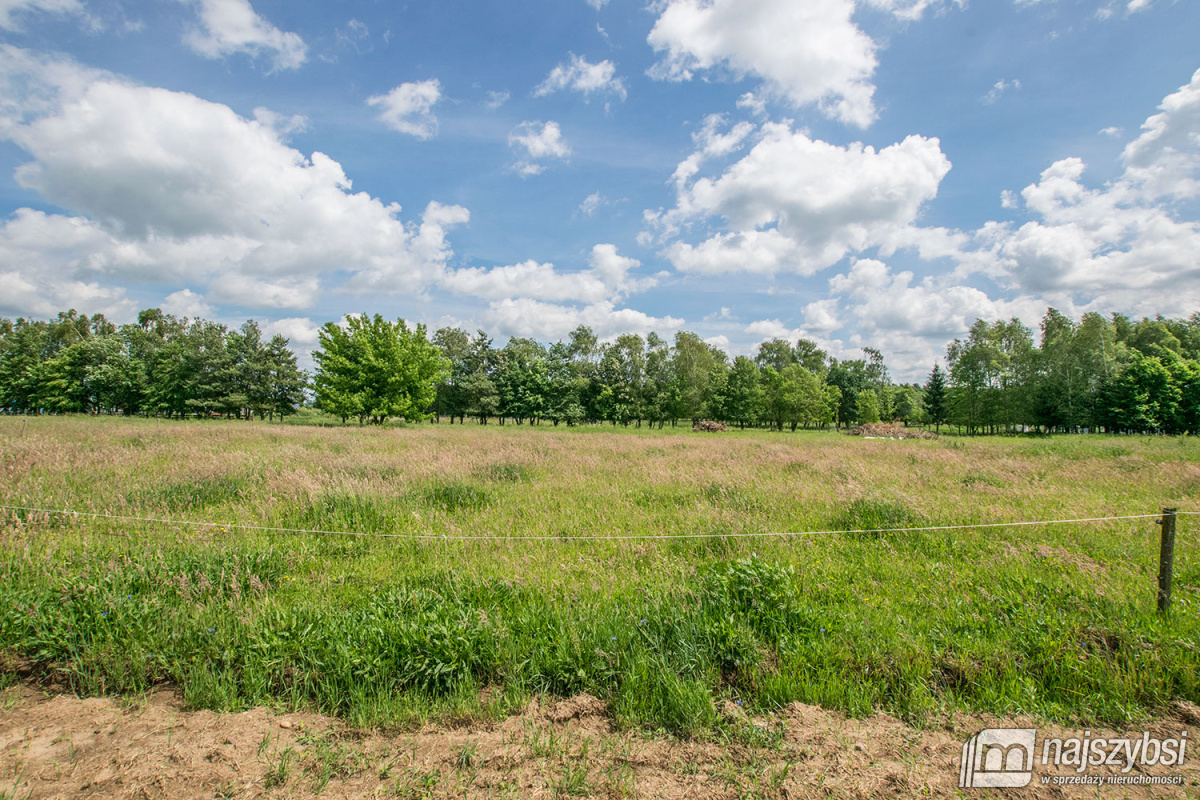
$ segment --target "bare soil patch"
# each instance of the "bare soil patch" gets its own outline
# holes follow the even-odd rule
[[[984,727],[1038,727],[1033,720],[957,716],[920,730],[882,713],[860,721],[815,707],[794,703],[775,716],[752,718],[731,702],[723,707],[738,734],[722,740],[684,741],[613,728],[603,701],[585,695],[563,700],[532,701],[522,715],[463,728],[430,725],[418,731],[355,731],[336,720],[314,714],[277,713],[261,708],[241,713],[185,711],[175,693],[163,689],[135,701],[51,695],[22,684],[0,693],[0,798],[121,798],[187,800],[191,798],[558,797],[730,798],[745,797],[809,798],[956,797],[961,743]],[[1200,783],[1197,757],[1190,752],[1182,770],[1184,787],[1041,787],[1037,774],[1028,789],[968,792],[978,797],[1195,797]],[[1179,703],[1168,719],[1144,727],[1153,735],[1174,736],[1200,722],[1200,708]],[[1092,730],[1092,736],[1142,736],[1142,729],[1120,732]],[[1056,728],[1038,729],[1044,735],[1079,736],[1083,732]]]

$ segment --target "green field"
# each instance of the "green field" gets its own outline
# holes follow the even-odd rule
[[[620,724],[695,736],[722,725],[715,705],[725,698],[764,711],[798,700],[863,715],[879,708],[919,725],[951,711],[1027,713],[1062,722],[1129,723],[1163,714],[1173,699],[1200,700],[1200,517],[1179,517],[1174,610],[1165,620],[1154,611],[1159,531],[1153,519],[876,534],[869,529],[1114,516],[1200,508],[1200,443],[1193,437],[942,438],[936,441],[865,440],[828,432],[699,434],[684,430],[423,425],[382,429],[106,418],[0,418],[0,504],[156,518],[151,522],[0,511],[0,686],[28,677],[65,683],[80,693],[133,693],[169,681],[194,708],[239,709],[256,705],[319,709],[360,725],[407,725],[429,719],[483,719],[507,715],[538,693],[600,696]],[[389,535],[376,537],[240,529],[237,524]],[[857,532],[784,537],[736,535],[844,529]],[[196,527],[178,521],[214,521],[222,527]]]

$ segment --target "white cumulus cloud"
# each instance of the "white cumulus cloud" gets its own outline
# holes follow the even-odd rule
[[[1200,70],[1196,70],[1189,83],[1164,99],[1158,113],[1149,117],[1143,125],[1141,135],[1126,146],[1122,155],[1126,168],[1125,178],[1137,184],[1145,192],[1154,197],[1190,198],[1200,195],[1200,119]]]
[[[183,40],[194,52],[209,58],[221,58],[238,52],[254,57],[266,55],[272,59],[274,71],[299,68],[307,59],[307,46],[298,34],[280,30],[257,14],[248,0],[197,0],[201,28],[187,32]]]
[[[594,92],[602,92],[612,94],[624,100],[627,94],[623,81],[616,77],[616,67],[611,61],[605,60],[594,64],[590,63],[583,57],[570,53],[570,62],[558,64],[534,91],[534,96],[543,96],[560,90],[569,89],[588,95]]]
[[[594,192],[586,197],[579,205],[580,212],[585,216],[591,216],[603,205],[607,203],[606,197],[599,192]]]
[[[549,159],[563,159],[570,155],[571,151],[562,134],[561,129],[557,122],[525,121],[509,134],[508,143],[512,149],[524,151],[524,157],[519,159],[513,168],[523,175],[536,175],[544,170],[544,162]]]
[[[267,324],[263,330],[267,336],[281,335],[288,339],[293,346],[312,346],[317,344],[320,326],[307,317],[293,317],[276,320]]]
[[[1020,192],[1021,204],[1033,218],[1018,227],[991,221],[975,232],[976,252],[966,254],[974,260],[965,272],[984,272],[1010,288],[1044,293],[1059,292],[1086,308],[1118,308],[1139,313],[1191,314],[1200,303],[1200,266],[1195,254],[1200,251],[1200,221],[1189,219],[1179,201],[1200,197],[1200,70],[1189,83],[1165,98],[1157,113],[1147,118],[1140,135],[1123,150],[1124,173],[1099,188],[1086,183],[1087,164],[1080,158],[1063,158],[1044,169],[1038,180]],[[1008,196],[1011,205],[1017,205],[1015,194]]]
[[[877,66],[876,45],[853,21],[854,3],[850,0],[666,0],[654,7],[661,10],[647,41],[663,58],[649,71],[652,77],[676,81],[691,80],[696,73],[722,69],[737,77],[751,75],[763,79],[765,90],[799,107],[815,104],[828,116],[853,126],[866,127],[875,119],[873,75]]]
[[[51,214],[22,208],[0,226],[0,270],[12,285],[33,286],[42,298],[58,297],[64,286],[87,287],[131,281],[207,285],[209,301],[291,308],[307,307],[327,288],[409,293],[433,284],[451,254],[446,231],[469,220],[467,208],[430,202],[417,222],[404,222],[400,207],[356,191],[338,162],[318,151],[306,156],[285,144],[277,125],[245,119],[226,106],[185,93],[135,85],[61,61],[47,66],[36,58],[0,58],[0,75],[27,67],[37,71],[30,93],[8,97],[0,133],[24,150],[31,159],[16,170],[17,182],[69,214]],[[56,76],[57,86],[46,88],[46,76]],[[122,301],[116,288],[108,302]],[[29,309],[46,305],[29,301]]]
[[[424,140],[430,139],[437,133],[438,121],[431,109],[441,97],[440,83],[436,78],[419,82],[407,82],[396,87],[386,94],[368,98],[367,105],[380,109],[380,119],[391,129]]]
[[[291,134],[309,131],[310,125],[308,118],[303,115],[283,115],[264,107],[256,107],[253,112],[255,120],[261,124],[276,131],[282,139],[288,138]]]
[[[914,135],[880,150],[857,143],[842,147],[815,139],[782,123],[766,123],[751,151],[715,177],[697,177],[696,153],[676,169],[677,199],[675,208],[645,214],[648,221],[669,237],[675,236],[684,225],[713,218],[723,219],[727,231],[716,233],[698,245],[676,242],[664,252],[679,270],[712,274],[741,271],[769,274],[786,270],[806,276],[870,247],[887,244],[916,221],[923,204],[935,197],[940,182],[951,167],[937,140]],[[710,139],[702,135],[703,147]]]
[[[503,300],[491,303],[483,318],[489,330],[504,336],[530,337],[543,341],[561,340],[579,325],[590,326],[601,340],[627,333],[647,334],[654,331],[663,334],[680,329],[684,323],[683,319],[670,316],[656,317],[630,308],[617,308],[612,302],[604,301],[583,306],[564,305],[525,298]]]
[[[1011,300],[994,299],[982,290],[954,282],[952,278],[915,280],[911,271],[892,272],[888,265],[875,259],[859,259],[846,273],[830,278],[830,291],[845,302],[846,312],[857,321],[856,331],[850,338],[852,343],[880,347],[897,378],[920,379],[943,354],[947,340],[964,335],[976,319],[995,320],[1015,317],[1033,326],[1046,310],[1047,298],[1024,295]],[[1060,307],[1073,311],[1069,304],[1060,303]]]
[[[265,280],[232,272],[219,275],[208,286],[208,297],[214,301],[227,305],[260,307],[280,309],[302,309],[312,306],[320,294],[320,283],[317,277],[294,278],[290,277],[274,277]]]
[[[890,13],[903,20],[912,20],[919,19],[929,7],[940,8],[948,4],[942,0],[866,0],[866,4]],[[959,7],[965,6],[967,0],[953,0],[953,4]]]
[[[629,273],[641,266],[638,260],[620,255],[613,244],[596,244],[589,255],[587,269],[573,272],[563,272],[551,264],[529,260],[518,264],[488,268],[476,267],[447,271],[440,284],[449,291],[494,300],[505,298],[529,298],[556,302],[569,301],[589,303],[618,299],[656,285],[656,277],[631,278]]]
[[[211,318],[215,312],[215,308],[205,301],[204,296],[193,292],[187,288],[167,295],[159,306],[163,312],[179,317],[198,318]]]

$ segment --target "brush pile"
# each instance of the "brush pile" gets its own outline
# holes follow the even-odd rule
[[[693,432],[724,432],[728,430],[725,424],[717,421],[703,420],[694,424],[693,428]]]
[[[923,429],[907,428],[895,423],[869,423],[848,430],[846,434],[868,438],[903,439],[938,439],[938,434]]]

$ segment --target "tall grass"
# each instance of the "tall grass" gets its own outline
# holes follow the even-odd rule
[[[862,715],[881,708],[918,723],[952,710],[1037,714],[1059,721],[1127,722],[1158,714],[1174,699],[1199,700],[1200,559],[1194,518],[1180,519],[1174,612],[1165,619],[1154,613],[1155,529],[1152,520],[934,532],[874,533],[879,528],[1141,513],[1169,505],[1193,509],[1200,484],[1200,446],[1193,440],[1121,438],[865,441],[829,434],[691,433],[432,425],[380,430],[106,419],[32,418],[26,427],[0,418],[0,503],[219,522],[214,528],[11,512],[0,521],[0,682],[20,671],[62,681],[80,693],[138,692],[158,682],[174,682],[192,707],[239,709],[258,704],[319,709],[364,724],[400,724],[438,716],[502,716],[537,693],[598,695],[623,724],[695,735],[721,724],[715,703],[725,697],[753,709],[774,709],[798,699]],[[430,538],[421,540],[239,530],[236,523]],[[722,538],[722,534],[835,529],[852,532],[816,537]],[[697,538],[614,542],[577,539],[583,535],[674,535]],[[438,537],[495,536],[482,542]],[[547,542],[504,539],[547,535]]]

